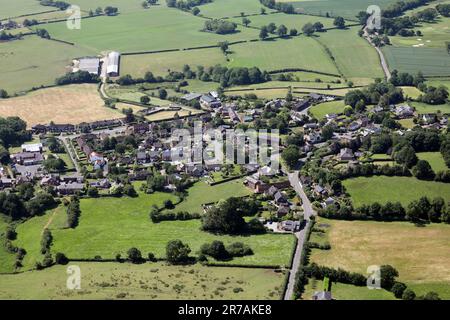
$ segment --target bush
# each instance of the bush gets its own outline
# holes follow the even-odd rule
[[[222,241],[214,241],[210,244],[206,243],[201,246],[200,252],[205,255],[209,255],[217,260],[226,260],[230,258],[230,254],[229,253],[226,249]]]
[[[138,263],[142,262],[142,256],[141,251],[134,247],[132,248],[130,248],[127,253],[128,259],[130,261],[133,263]]]
[[[149,252],[148,255],[148,260],[152,262],[156,262],[157,260],[155,256],[152,252]]]
[[[226,250],[227,250],[230,256],[235,257],[241,257],[249,255],[253,255],[253,251],[252,250],[249,246],[244,244],[240,242],[235,242],[228,246],[227,246]]]
[[[400,282],[397,282],[392,286],[391,291],[393,294],[394,292],[394,296],[399,299],[402,298],[403,294],[406,289],[407,288],[405,284]]]
[[[414,300],[416,297],[416,295],[414,291],[410,289],[406,288],[408,289],[405,289],[403,293],[401,298],[404,300]]]
[[[168,262],[172,264],[185,264],[189,262],[189,254],[191,250],[188,245],[184,244],[182,241],[178,240],[171,240],[173,241],[169,241],[166,247],[166,254]]]
[[[65,265],[69,262],[69,260],[63,253],[57,252],[55,256],[55,260],[56,264]]]

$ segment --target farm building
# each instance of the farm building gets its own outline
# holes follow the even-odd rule
[[[95,58],[90,57],[86,58],[81,58],[79,61],[79,68],[77,68],[81,71],[86,71],[92,74],[98,75],[99,74],[100,66],[100,60],[99,58]]]
[[[119,76],[119,67],[120,53],[113,51],[108,54],[107,61],[107,67],[106,72],[108,76],[114,77]]]

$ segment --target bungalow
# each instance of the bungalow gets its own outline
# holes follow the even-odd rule
[[[84,178],[83,176],[78,174],[74,174],[74,175],[61,176],[60,179],[63,183],[74,183],[74,182],[78,183],[82,183],[84,182]]]
[[[289,207],[285,206],[280,206],[277,211],[277,217],[280,218],[284,217],[285,216],[289,213]]]
[[[33,165],[40,164],[44,161],[44,159],[43,155],[39,152],[23,152],[12,155],[11,156],[11,157],[14,163],[22,165],[29,166]]]
[[[200,99],[200,103],[203,107],[212,108],[217,108],[221,107],[222,104],[221,104],[220,100],[217,99],[209,95],[202,95]]]
[[[59,175],[51,174],[47,175],[45,175],[41,180],[40,185],[43,186],[56,186],[60,184],[60,179]]]
[[[75,194],[84,190],[84,185],[83,183],[79,183],[75,182],[73,183],[64,183],[57,186],[57,190],[60,195],[64,195]]]
[[[395,107],[394,112],[396,116],[402,119],[403,118],[408,118],[413,116],[414,114],[414,109],[408,105],[400,105]]]
[[[278,192],[275,193],[274,198],[275,203],[279,205],[286,204],[288,203],[287,199],[281,194],[282,193],[278,191]]]
[[[350,161],[355,159],[354,153],[353,153],[352,149],[348,148],[343,148],[340,150],[339,159],[342,161]]]
[[[311,177],[302,175],[300,175],[299,179],[302,185],[304,186],[308,186],[310,185],[312,181]]]
[[[266,194],[271,197],[274,197],[277,192],[279,192],[278,188],[274,187],[276,186],[271,186],[270,188],[265,191],[265,195]]]
[[[100,154],[96,152],[91,152],[89,155],[89,162],[93,165],[94,169],[94,170],[103,169],[107,162],[105,158]]]
[[[312,132],[306,136],[306,141],[307,141],[312,144],[316,144],[322,142],[322,136],[320,132]]]
[[[316,196],[320,196],[325,195],[327,194],[327,190],[321,186],[320,185],[316,185],[314,189],[314,193]]]
[[[111,186],[111,184],[109,180],[107,179],[101,179],[96,181],[90,182],[90,186],[93,187],[101,189],[109,189]]]
[[[281,226],[280,226],[282,230],[289,232],[295,232],[299,230],[300,230],[300,223],[299,221],[295,221],[287,220],[281,222]]]
[[[323,207],[325,208],[335,203],[335,201],[332,197],[328,197],[322,204]]]

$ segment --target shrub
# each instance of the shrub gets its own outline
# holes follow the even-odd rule
[[[55,257],[55,261],[57,264],[66,265],[69,261],[69,260],[63,253],[57,252],[59,253],[56,253]]]

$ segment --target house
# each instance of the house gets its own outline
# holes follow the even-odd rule
[[[60,179],[62,183],[72,183],[76,182],[78,183],[82,183],[84,182],[84,178],[83,176],[78,174],[74,174],[74,175],[61,176]]]
[[[56,186],[60,184],[60,179],[59,175],[51,174],[47,175],[43,176],[40,183],[41,186]]]
[[[355,159],[354,153],[353,153],[352,149],[348,148],[343,148],[340,150],[339,159],[342,161],[350,161]]]
[[[354,121],[349,124],[348,129],[350,131],[355,131],[361,128],[361,123],[357,121]]]
[[[254,177],[246,177],[244,181],[244,185],[251,189],[256,193],[260,193],[265,191],[267,186],[265,183],[258,179]]]
[[[100,59],[96,57],[85,57],[87,58],[83,58],[79,59],[78,66],[77,70],[82,71],[86,71],[90,73],[90,74],[99,75],[100,71]],[[73,72],[77,71],[75,67]]]
[[[200,99],[200,104],[204,107],[213,108],[217,108],[221,107],[222,104],[221,104],[220,100],[217,99],[209,95],[202,95]]]
[[[322,204],[323,207],[325,208],[335,203],[335,201],[332,197],[328,197]]]
[[[289,232],[298,232],[296,231],[300,230],[300,223],[301,222],[297,221],[285,220],[287,221],[282,221],[280,225],[281,230],[283,230]]]
[[[278,191],[278,192],[275,193],[274,198],[275,203],[279,205],[286,204],[288,203],[287,199],[281,194],[282,193]]]
[[[303,187],[304,186],[309,186],[312,182],[312,181],[311,177],[302,175],[300,175],[299,179]]]
[[[285,216],[289,213],[289,207],[285,206],[280,206],[277,211],[277,217],[280,218],[284,217]]]
[[[139,151],[141,152],[137,152],[136,157],[136,162],[139,164],[143,164],[150,163],[151,161],[150,155],[144,151]]]
[[[0,189],[9,188],[13,186],[14,180],[15,179],[11,179],[6,177],[1,177],[0,180]]]
[[[89,155],[89,162],[93,165],[94,169],[94,170],[103,169],[106,164],[107,163],[105,158],[103,156],[96,152],[91,152]]]
[[[63,183],[56,187],[57,190],[59,194],[64,195],[69,195],[78,193],[83,191],[84,189],[84,184],[82,183],[72,182],[74,183]]]
[[[314,191],[315,195],[320,196],[325,195],[327,194],[327,190],[321,186],[320,185],[316,185],[314,189]]]
[[[75,126],[71,124],[49,124],[46,129],[47,129],[46,131],[53,133],[59,134],[65,132],[75,132],[76,130]]]
[[[322,142],[322,136],[320,132],[312,132],[306,136],[306,141],[307,141],[312,144],[316,144]]]
[[[107,179],[101,179],[96,181],[90,182],[90,186],[93,187],[101,189],[109,189],[111,186],[111,184],[109,180]]]
[[[119,69],[120,53],[113,51],[109,53],[107,57],[107,63],[106,72],[109,77],[115,77],[119,76]]]
[[[43,147],[42,143],[38,143],[34,144],[22,144],[21,148],[23,152],[42,152],[43,148]]]
[[[201,165],[188,164],[187,166],[186,164],[185,170],[186,174],[196,177],[201,177],[203,174],[203,169]]]
[[[421,117],[422,121],[426,124],[432,124],[436,122],[437,120],[437,116],[434,114],[423,114]]]
[[[275,195],[278,191],[279,192],[278,188],[277,188],[274,186],[270,186],[270,188],[265,191],[265,195],[266,194],[271,197],[275,197]]]
[[[319,292],[315,292],[312,297],[312,300],[332,300],[332,295],[330,291],[321,291]]]
[[[395,107],[394,112],[396,116],[402,119],[412,117],[414,114],[414,109],[408,105],[399,105]]]
[[[43,155],[39,152],[23,152],[12,155],[11,156],[11,157],[14,163],[26,166],[36,165],[37,164],[41,164],[44,160],[44,159]]]
[[[292,106],[292,109],[295,111],[300,112],[306,109],[311,105],[309,100],[298,100],[300,101],[296,101]]]

